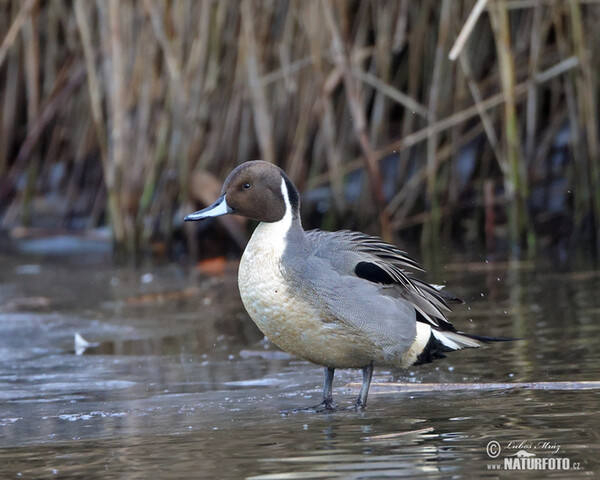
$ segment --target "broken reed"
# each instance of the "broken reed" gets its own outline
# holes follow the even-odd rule
[[[566,171],[574,197],[571,213],[577,226],[591,216],[600,240],[600,177],[598,135],[598,58],[592,46],[600,44],[600,6],[594,1],[386,1],[362,0],[357,2],[140,0],[54,1],[4,1],[0,6],[0,214],[4,229],[35,222],[36,199],[53,192],[63,201],[52,227],[66,227],[75,214],[86,216],[85,227],[94,227],[109,218],[118,252],[137,256],[154,235],[170,240],[175,224],[205,196],[189,187],[194,173],[207,171],[220,179],[236,164],[259,157],[282,165],[303,190],[330,182],[336,214],[327,216],[328,226],[365,228],[389,238],[408,225],[423,224],[423,244],[434,244],[464,212],[462,193],[467,187],[475,192],[475,206],[484,208],[484,184],[494,183],[492,202],[506,210],[512,247],[535,246],[528,196],[531,185],[549,179],[548,159],[555,135],[567,127],[571,160]],[[344,174],[364,166],[369,185],[359,206],[349,206],[344,193]],[[387,155],[397,155],[400,163],[394,196],[385,198],[378,162]],[[465,188],[457,171],[461,153],[466,144],[477,145],[477,165]],[[453,62],[447,55],[471,11],[480,13],[462,39],[462,51]],[[343,225],[348,212],[358,219],[379,218],[378,224]]]

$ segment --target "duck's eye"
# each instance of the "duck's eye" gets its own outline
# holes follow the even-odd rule
[[[251,188],[251,184],[249,183],[244,183],[242,186],[243,189],[247,190]]]

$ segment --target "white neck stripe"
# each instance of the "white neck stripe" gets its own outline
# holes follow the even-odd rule
[[[289,200],[289,194],[286,183],[284,178],[282,178],[281,188],[281,192],[285,203],[286,208],[284,216],[282,219],[283,220],[288,218],[289,215],[291,221],[292,211],[292,209],[291,204]]]
[[[272,256],[279,261],[285,251],[286,245],[286,236],[292,224],[292,208],[288,196],[288,190],[284,179],[282,177],[281,191],[286,208],[284,215],[281,219],[275,222],[261,222],[257,227],[244,254],[247,255],[247,252],[255,250],[270,251]]]

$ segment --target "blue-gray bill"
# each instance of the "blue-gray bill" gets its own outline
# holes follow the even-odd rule
[[[216,200],[213,204],[204,209],[200,210],[188,215],[184,219],[184,221],[196,221],[212,217],[216,217],[232,213],[234,211],[228,205],[224,194]]]

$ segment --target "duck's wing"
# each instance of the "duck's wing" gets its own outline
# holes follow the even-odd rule
[[[411,270],[423,271],[420,265],[405,252],[379,238],[358,232],[348,231],[329,232],[320,230],[311,230],[306,233],[315,256],[322,258],[331,264],[334,269],[341,274],[353,276],[378,285],[387,290],[388,294],[400,297],[411,303],[418,313],[417,320],[430,324],[433,328],[454,333],[456,330],[446,317],[445,312],[450,310],[446,301],[441,294],[439,288],[412,276]]]
[[[288,290],[303,303],[307,303],[311,307],[310,314],[315,316],[315,321],[324,328],[327,334],[344,339],[350,349],[355,348],[363,354],[371,356],[370,360],[379,364],[400,365],[402,356],[414,342],[417,334],[416,310],[411,303],[398,295],[389,295],[391,289],[346,273],[335,266],[337,262],[348,256],[345,252],[336,250],[332,256],[318,255],[313,254],[302,258],[296,257],[282,268],[282,274],[286,277]]]

